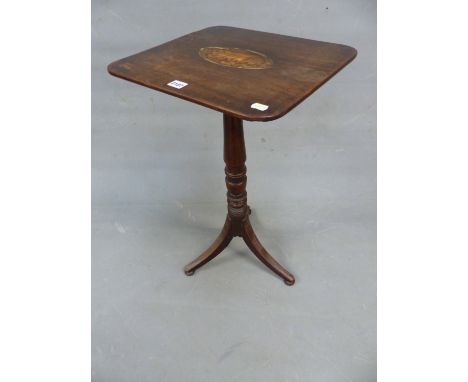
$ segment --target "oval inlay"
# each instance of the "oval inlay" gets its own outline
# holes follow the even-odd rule
[[[199,50],[199,55],[205,60],[215,64],[230,67],[245,69],[265,69],[269,68],[273,65],[273,61],[264,54],[250,50],[237,48],[217,47],[204,47]]]

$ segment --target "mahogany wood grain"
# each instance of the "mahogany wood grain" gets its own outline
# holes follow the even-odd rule
[[[279,118],[292,109],[321,86],[355,58],[357,53],[354,48],[343,45],[225,26],[216,26],[194,32],[150,49],[111,63],[107,68],[110,74],[245,120],[254,121],[267,121]],[[173,88],[167,84],[174,80],[184,81],[188,85],[180,89]],[[253,103],[260,103],[268,106],[267,110],[263,111],[250,108]]]
[[[228,211],[225,224],[221,233],[212,245],[196,259],[184,267],[184,272],[188,275],[193,275],[195,270],[213,259],[222,252],[235,236],[242,237],[249,248],[260,261],[282,278],[287,285],[293,285],[295,281],[295,277],[274,259],[261,244],[256,235],[249,220],[250,209],[247,203],[247,196],[246,187],[247,181],[245,161],[246,163],[246,155],[243,128],[243,121],[237,118],[224,114],[224,154],[227,194]]]
[[[217,26],[204,29],[181,37],[145,51],[111,63],[108,67],[109,73],[120,78],[223,112],[225,177],[227,190],[227,217],[222,231],[210,247],[183,269],[187,275],[193,275],[196,270],[220,254],[236,236],[242,237],[246,244],[258,259],[290,285],[294,284],[295,278],[267,252],[258,239],[249,220],[250,208],[247,204],[246,155],[242,120],[257,121],[269,121],[283,116],[316,90],[354,59],[357,53],[354,48],[342,45],[224,26]],[[187,83],[182,88],[175,88],[167,85],[175,80]],[[267,106],[262,111],[252,107],[256,102]]]

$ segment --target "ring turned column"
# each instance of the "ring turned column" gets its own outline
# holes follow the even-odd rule
[[[250,209],[247,203],[247,196],[246,187],[247,181],[245,161],[246,161],[246,155],[243,128],[243,122],[241,119],[224,114],[223,116],[224,130],[224,160],[226,165],[225,169],[227,193],[227,204],[228,211],[225,224],[219,236],[211,246],[197,258],[184,267],[184,272],[188,275],[193,275],[194,271],[214,258],[225,249],[234,236],[241,236],[249,248],[260,261],[282,278],[287,285],[292,285],[295,281],[294,276],[278,263],[266,250],[257,238],[249,220]]]
[[[246,156],[243,129],[243,121],[239,119],[224,114],[224,160],[226,165],[225,169],[227,193],[228,213],[228,218],[231,223],[231,233],[235,236],[242,236],[242,228],[248,215],[247,196],[246,187],[247,181],[245,161],[246,161]]]

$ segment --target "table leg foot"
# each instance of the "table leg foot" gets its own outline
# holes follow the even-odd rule
[[[218,255],[225,249],[232,239],[231,230],[231,221],[227,218],[224,226],[222,231],[210,247],[206,250],[198,257],[184,267],[184,272],[188,277],[194,274],[195,270],[202,266],[213,259]]]
[[[247,219],[244,225],[243,239],[247,245],[257,258],[265,265],[282,278],[287,285],[292,285],[295,283],[295,279],[293,275],[289,272],[272,257],[263,246],[258,239],[248,219]]]

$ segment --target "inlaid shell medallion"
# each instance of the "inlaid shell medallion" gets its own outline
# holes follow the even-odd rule
[[[243,69],[266,69],[272,67],[273,61],[264,54],[255,51],[237,48],[217,47],[204,47],[199,50],[199,55],[205,60],[218,65]]]

